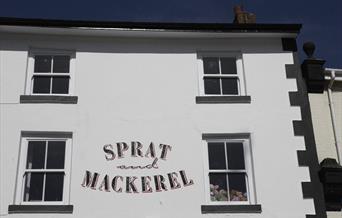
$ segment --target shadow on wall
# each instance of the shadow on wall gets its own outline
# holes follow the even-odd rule
[[[3,34],[1,39],[3,42],[0,49],[2,50],[17,51],[27,51],[33,49],[69,50],[79,52],[104,53],[143,53],[168,54],[173,53],[186,54],[195,53],[203,51],[223,51],[249,53],[287,53],[282,50],[280,38],[236,38],[240,35],[231,38],[221,39],[223,38],[205,39],[192,38],[186,39],[166,39],[142,38],[104,37],[78,36],[68,36],[46,35],[44,37],[36,35],[24,35],[16,36],[9,34]],[[17,44],[19,40],[21,44]],[[226,45],[223,48],[222,44]]]

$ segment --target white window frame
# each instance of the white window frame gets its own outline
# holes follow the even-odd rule
[[[204,191],[207,204],[212,205],[245,205],[256,204],[256,197],[254,183],[254,174],[252,156],[252,152],[251,147],[250,138],[240,138],[228,139],[230,138],[222,139],[203,139],[203,146],[205,147],[204,152],[204,171],[205,191]],[[209,173],[224,173],[228,174],[230,172],[242,172],[246,173],[246,188],[248,197],[248,201],[211,201],[210,194],[210,188]],[[210,170],[209,168],[208,143],[213,142],[220,142],[224,143],[229,142],[243,142],[244,152],[245,166],[245,170]],[[226,151],[226,145],[225,148]],[[226,153],[225,151],[225,157]],[[227,156],[226,159],[227,162]]]
[[[70,201],[69,194],[70,196],[70,185],[71,163],[72,141],[72,138],[66,137],[50,137],[38,136],[40,137],[35,136],[29,137],[31,136],[24,136],[26,137],[21,137],[19,161],[18,171],[14,204],[19,205],[68,205]],[[63,197],[62,201],[43,201],[45,200],[39,201],[24,201],[25,180],[25,176],[26,172],[64,172],[63,189]],[[26,166],[28,151],[28,141],[65,141],[65,158],[64,169],[31,169],[27,170]],[[45,163],[47,160],[47,153],[45,153]],[[45,181],[44,179],[43,190],[43,197],[44,195],[44,188]]]
[[[245,96],[246,94],[245,80],[244,73],[243,61],[241,52],[231,52],[233,51],[227,52],[208,52],[210,51],[203,52],[199,51],[198,53],[197,51],[197,59],[199,75],[199,90],[200,96]],[[205,94],[204,83],[204,77],[223,78],[237,78],[238,88],[238,94],[235,95],[223,94]],[[208,58],[206,57],[211,57],[222,58],[226,57],[235,58],[236,60],[237,74],[209,74],[204,74],[204,65],[203,58]],[[222,93],[222,84],[220,81],[220,87],[221,93]],[[221,73],[221,66],[219,63],[219,67],[220,73]]]
[[[73,51],[62,50],[54,49],[30,49],[28,56],[27,75],[26,85],[25,92],[26,95],[55,96],[69,96],[74,95],[74,88],[75,84],[74,80],[75,74],[75,67],[76,53]],[[33,93],[33,75],[51,76],[52,78],[52,73],[54,78],[55,77],[62,76],[69,76],[69,89],[67,94],[52,93]],[[70,60],[69,67],[70,65],[69,73],[60,73],[53,74],[52,69],[50,73],[34,73],[35,57],[38,55],[47,55],[51,56],[58,55],[63,55],[70,56]],[[50,84],[50,92],[51,92],[52,84]],[[53,67],[53,63],[52,61],[51,68]]]

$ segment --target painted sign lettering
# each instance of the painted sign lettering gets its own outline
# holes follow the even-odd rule
[[[182,187],[190,186],[194,184],[193,180],[188,178],[185,170],[176,171],[163,174],[138,176],[108,175],[110,174],[101,175],[97,172],[92,172],[86,169],[82,184],[83,187],[101,191],[120,193],[147,193],[160,192],[178,189]],[[158,146],[151,141],[146,147],[140,141],[133,141],[129,143],[123,142],[118,142],[114,144],[107,144],[103,146],[104,157],[106,161],[113,161],[127,157],[138,158],[146,158],[151,159],[150,164],[137,165],[125,164],[118,165],[115,167],[118,171],[123,170],[159,169],[159,160],[167,161],[168,156],[172,150],[172,146],[167,144],[158,144]]]

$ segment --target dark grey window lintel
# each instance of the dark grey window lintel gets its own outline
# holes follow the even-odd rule
[[[204,140],[219,139],[246,139],[250,138],[250,133],[203,133],[202,135],[202,139]]]
[[[47,137],[54,138],[72,138],[72,132],[66,132],[48,131],[22,131],[21,134],[22,137],[44,137],[49,138]]]

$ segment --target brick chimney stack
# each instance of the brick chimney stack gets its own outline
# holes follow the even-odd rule
[[[234,7],[234,11],[235,17],[233,23],[242,24],[256,23],[256,15],[252,13],[246,12],[243,10],[243,6],[242,5],[238,5]]]

